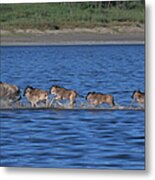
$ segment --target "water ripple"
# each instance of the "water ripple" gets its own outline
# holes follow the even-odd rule
[[[26,98],[22,96],[22,100],[23,108],[11,107],[13,109],[1,109],[0,117],[1,121],[1,166],[47,167],[62,168],[86,168],[109,169],[144,169],[145,158],[144,153],[145,138],[144,129],[144,118],[145,114],[144,109],[140,109],[136,103],[133,108],[129,108],[131,101],[131,95],[133,91],[138,88],[144,91],[144,45],[129,45],[125,46],[109,45],[111,46],[102,45],[100,46],[32,46],[26,47],[22,46],[6,47],[1,46],[1,80],[20,86],[22,94],[27,85],[29,85],[49,91],[50,87],[55,84],[71,89],[75,89],[80,94],[85,95],[90,91],[94,91],[112,94],[119,105],[116,109],[111,109],[104,105],[95,110],[88,107],[84,109],[79,109],[80,103],[85,103],[85,99],[79,98],[77,100],[78,106],[74,109],[50,109],[42,107],[37,109],[32,108],[28,103]]]

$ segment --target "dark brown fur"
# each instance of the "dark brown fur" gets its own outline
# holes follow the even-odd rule
[[[20,100],[21,96],[20,98],[20,91],[19,87],[18,87],[15,85],[9,84],[4,82],[0,82],[0,99],[13,100]]]
[[[71,90],[61,87],[57,85],[53,85],[50,89],[50,93],[56,95],[56,97],[52,100],[56,99],[57,101],[59,100],[68,99],[70,101],[70,105],[74,105],[76,101],[75,100],[78,94],[75,90]],[[53,100],[51,103],[52,105]]]
[[[140,105],[138,106],[142,106],[143,103],[144,105],[145,99],[145,93],[144,93],[139,90],[138,91],[136,90],[134,91],[133,92],[133,93],[131,97],[133,99],[131,103],[132,106],[134,102],[136,102]]]
[[[24,91],[24,96],[26,96],[26,97],[30,102],[32,106],[32,107],[36,107],[38,102],[41,101],[45,100],[46,102],[46,104],[47,106],[48,96],[49,95],[47,91],[42,90],[34,88],[30,86],[27,86]]]
[[[95,105],[96,106],[101,104],[106,103],[113,107],[114,105],[115,107],[114,99],[115,98],[111,95],[99,93],[93,92],[89,92],[86,97],[86,101],[87,99],[90,103],[91,104]]]

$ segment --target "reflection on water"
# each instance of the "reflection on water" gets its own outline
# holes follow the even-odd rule
[[[144,112],[124,111],[114,111],[110,112],[104,111],[72,111],[39,110],[33,111],[27,110],[23,111],[9,111],[0,113],[3,120],[1,130],[1,137],[2,155],[1,159],[4,166],[21,166],[42,167],[91,168],[118,169],[144,169],[144,121],[140,118],[144,117]]]
[[[117,45],[111,46],[32,46],[26,47],[22,46],[16,47],[1,47],[1,79],[6,82],[18,85],[21,89],[22,94],[27,85],[47,90],[54,84],[58,84],[67,88],[74,89],[80,94],[85,96],[90,91],[94,91],[112,94],[119,105],[111,111],[108,106],[104,105],[95,110],[80,107],[81,103],[85,103],[85,99],[77,98],[77,105],[76,109],[41,109],[31,109],[26,99],[22,96],[21,104],[26,105],[27,109],[20,108],[12,110],[1,110],[0,116],[1,122],[1,166],[8,166],[43,167],[78,168],[115,169],[144,169],[144,111],[134,104],[134,109],[130,107],[132,90],[139,89],[144,91],[144,45]]]

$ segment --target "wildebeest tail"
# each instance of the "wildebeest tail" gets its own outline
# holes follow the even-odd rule
[[[19,88],[18,87],[17,94],[18,95],[20,95],[21,92]]]
[[[82,98],[84,98],[86,97],[77,93],[78,96]]]
[[[14,103],[20,101],[21,99],[21,95],[20,95],[14,100],[13,101]]]
[[[16,97],[18,97],[13,101],[16,102],[21,100],[21,92],[19,87],[16,93]]]
[[[95,92],[88,92],[86,96],[84,97],[86,101],[88,96],[88,95],[93,94],[95,94]]]
[[[19,98],[18,96],[17,101],[20,101],[21,99],[21,95],[19,95]]]
[[[114,101],[114,98],[112,98],[112,103],[114,107],[116,105]]]

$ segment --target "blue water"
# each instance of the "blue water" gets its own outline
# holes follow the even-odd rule
[[[30,110],[1,110],[0,116],[1,122],[1,166],[44,167],[67,168],[84,168],[107,169],[145,169],[145,153],[144,144],[145,142],[144,111],[124,110],[103,111],[85,110]],[[81,95],[85,95],[90,91],[94,91],[112,94],[116,102],[122,106],[129,106],[131,101],[132,90],[139,89],[144,92],[144,45],[88,45],[78,46],[7,46],[9,47],[1,46],[1,81],[18,85],[21,89],[21,94],[23,94],[24,88],[28,85],[41,89],[48,90],[54,84],[58,84],[67,88],[74,89]],[[79,97],[76,104],[83,102],[85,100]],[[26,99],[22,96],[22,104],[28,103]],[[137,103],[133,106],[137,107]]]

